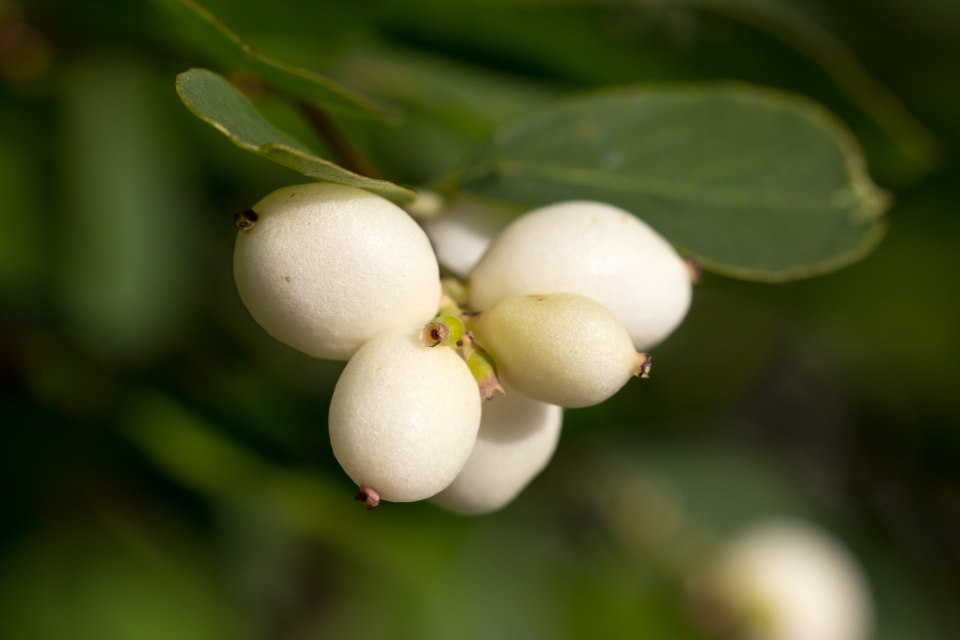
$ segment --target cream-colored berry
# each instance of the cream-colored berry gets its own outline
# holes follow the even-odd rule
[[[495,511],[507,505],[543,470],[553,455],[559,439],[562,420],[562,407],[532,400],[508,388],[505,395],[498,395],[483,403],[481,424],[476,443],[468,461],[453,483],[432,499],[437,504],[452,511],[465,514],[480,514]]]
[[[358,350],[347,364],[335,388],[329,411],[329,431],[334,455],[347,474],[362,488],[373,490],[383,500],[401,502],[415,501],[431,497],[449,485],[464,466],[474,446],[481,418],[481,402],[477,385],[466,364],[453,348],[444,346],[428,347],[421,342],[418,330],[403,332],[391,331],[374,338]]]
[[[234,257],[234,276],[240,297],[257,323],[276,339],[313,357],[346,360],[366,341],[384,331],[397,328],[412,329],[428,321],[437,310],[440,293],[438,264],[426,235],[406,212],[380,196],[353,187],[319,182],[283,188],[269,195],[253,206],[254,219],[237,234]]]
[[[810,524],[792,520],[771,520],[760,522],[741,532],[722,547],[714,563],[700,578],[699,585],[714,607],[720,607],[725,619],[730,619],[739,636],[748,640],[866,640],[870,635],[872,624],[872,605],[869,589],[861,568],[851,554],[835,539]]]
[[[577,293],[595,299],[611,310],[627,330],[636,348],[644,351],[661,342],[681,323],[690,305],[691,285],[688,266],[662,237],[635,216],[612,205],[589,201],[570,201],[543,207],[529,212],[517,219],[495,238],[470,275],[470,301],[473,308],[482,310],[509,296],[561,292]]]
[[[452,202],[450,207],[440,215],[424,221],[423,226],[432,243],[439,262],[458,277],[465,279],[484,253],[494,237],[507,225],[512,215],[504,208],[491,203],[461,196]]]
[[[565,293],[507,297],[471,319],[469,325],[478,342],[494,359],[500,377],[506,384],[533,399],[566,407],[584,407],[601,402],[614,394],[634,375],[645,375],[650,357],[636,352],[628,334],[616,317],[600,303],[581,295]]]

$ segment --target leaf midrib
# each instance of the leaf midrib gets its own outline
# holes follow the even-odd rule
[[[772,192],[761,192],[756,189],[743,189],[689,188],[692,183],[657,181],[586,169],[578,169],[547,164],[496,160],[489,165],[492,173],[505,177],[527,177],[545,179],[568,185],[583,187],[608,188],[644,196],[652,196],[690,203],[735,206],[765,207],[787,212],[826,207],[837,211],[858,210],[865,201],[855,190],[844,188],[824,193],[822,197],[810,198],[809,194],[782,191]]]

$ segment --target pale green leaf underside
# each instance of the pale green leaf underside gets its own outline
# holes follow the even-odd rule
[[[316,155],[300,143],[265,120],[250,101],[235,87],[216,73],[203,69],[192,69],[178,75],[176,84],[178,93],[186,106],[198,117],[224,134],[237,146],[265,157],[311,178],[352,186],[375,192],[396,202],[406,202],[413,199],[414,192],[387,181],[370,178],[354,173]]]
[[[874,186],[866,172],[860,152],[846,131],[825,110],[801,97],[744,85],[724,84],[670,88],[626,89],[584,97],[543,109],[498,131],[463,180],[467,190],[530,207],[568,199],[594,199],[621,206],[642,218],[708,269],[745,279],[780,280],[804,277],[838,268],[863,256],[879,241],[885,226],[882,215],[887,205],[886,194]]]

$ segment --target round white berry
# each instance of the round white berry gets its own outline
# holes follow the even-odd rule
[[[440,293],[438,264],[426,235],[406,212],[380,196],[352,187],[320,182],[283,188],[267,196],[254,206],[246,228],[238,232],[234,256],[234,275],[239,295],[256,322],[276,339],[314,357],[345,360],[374,335],[393,328],[412,329],[428,321],[437,310]]]
[[[742,637],[754,640],[865,640],[870,636],[872,609],[868,586],[860,566],[840,543],[824,532],[803,522],[787,520],[774,520],[759,523],[737,535],[722,548],[716,561],[707,574],[704,582],[708,596],[732,618]]]
[[[559,292],[577,293],[593,298],[609,308],[625,327],[638,350],[649,349],[664,339],[680,324],[690,306],[691,286],[689,268],[668,243],[648,225],[624,210],[603,203],[587,201],[570,201],[535,209],[514,220],[492,243],[470,275],[470,301],[473,308],[482,310],[509,296]]]
[[[483,403],[481,423],[475,446],[465,466],[453,483],[432,499],[436,504],[455,512],[467,514],[478,514],[492,512],[507,505],[543,470],[553,455],[559,439],[562,420],[562,409],[558,406],[532,400],[508,388],[505,395],[498,395]]]
[[[451,483],[467,461],[475,442],[481,418],[481,401],[477,385],[466,364],[453,348],[441,346],[430,348],[422,344],[416,331],[390,331],[366,343],[348,362],[335,388],[329,411],[329,431],[334,455],[347,474],[362,488],[371,490],[384,500],[400,502],[416,501],[433,496]]]
[[[616,393],[632,376],[646,373],[650,357],[636,352],[628,334],[616,317],[600,303],[581,295],[565,293],[508,297],[472,318],[469,325],[479,345],[487,351],[496,363],[498,374],[504,382],[533,399],[566,407],[583,407],[599,403]]]

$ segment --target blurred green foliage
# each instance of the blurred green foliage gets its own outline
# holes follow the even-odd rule
[[[466,159],[494,127],[562,96],[618,84],[738,79],[796,91],[828,107],[855,133],[875,179],[894,194],[889,234],[868,259],[828,276],[782,285],[748,284],[708,274],[698,288],[688,321],[655,352],[655,375],[598,407],[567,412],[560,449],[547,471],[506,510],[477,519],[457,518],[427,504],[389,505],[368,514],[350,500],[353,488],[332,457],[325,431],[326,406],[342,364],[311,360],[271,340],[249,318],[232,289],[232,217],[271,190],[304,178],[238,149],[186,112],[174,90],[174,76],[188,67],[207,66],[247,88],[269,120],[317,150],[325,146],[303,117],[245,65],[192,37],[169,3],[0,1],[0,148],[3,423],[0,564],[0,638],[94,638],[701,638],[707,635],[686,597],[685,578],[724,535],[764,515],[791,514],[811,519],[839,536],[865,566],[877,603],[876,639],[960,636],[960,407],[956,395],[960,301],[957,297],[960,115],[960,10],[951,2],[786,1],[645,2],[532,0],[329,3],[208,2],[208,7],[262,54],[321,73],[403,115],[399,122],[338,113],[336,123],[389,180],[423,185]]]

